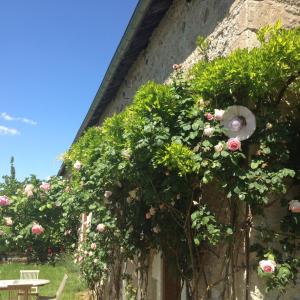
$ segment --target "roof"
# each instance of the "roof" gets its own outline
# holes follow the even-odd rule
[[[142,50],[146,48],[152,33],[159,23],[170,6],[173,0],[140,0],[137,5],[122,38],[112,59],[102,82],[90,107],[74,139],[74,144],[87,128],[91,127],[97,124],[102,113],[109,102],[113,100],[130,68]],[[64,163],[59,170],[58,175],[64,175]]]

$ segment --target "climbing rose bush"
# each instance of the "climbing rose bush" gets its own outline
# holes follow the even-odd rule
[[[6,177],[4,183],[0,183],[0,190],[5,191],[8,196],[2,197],[2,202],[9,205],[2,206],[0,213],[0,229],[2,233],[0,236],[0,253],[21,252],[26,253],[30,260],[39,261],[54,261],[59,254],[70,250],[72,244],[77,241],[78,236],[77,231],[80,220],[80,213],[85,211],[76,202],[76,197],[80,197],[80,193],[73,194],[72,190],[66,191],[69,186],[67,181],[58,177],[52,177],[49,182],[42,182],[34,176],[26,179],[22,182]],[[65,216],[68,212],[68,217]],[[66,232],[70,233],[65,235]]]
[[[257,272],[266,283],[268,290],[275,289],[282,293],[297,277],[300,260],[295,254],[299,246],[299,218],[288,205],[287,192],[289,186],[298,182],[300,168],[297,164],[299,137],[298,121],[299,109],[299,78],[300,61],[299,29],[288,30],[276,25],[259,30],[258,37],[261,44],[260,48],[238,50],[228,56],[209,61],[203,60],[196,64],[188,74],[183,74],[181,65],[173,65],[174,76],[169,84],[160,84],[149,82],[139,88],[130,106],[120,113],[106,119],[100,127],[89,128],[64,157],[68,180],[53,176],[48,182],[42,182],[36,178],[30,178],[21,183],[13,181],[6,181],[0,192],[10,198],[9,205],[1,206],[1,226],[0,245],[6,245],[6,250],[13,249],[24,251],[36,259],[44,261],[67,246],[74,244],[74,259],[80,266],[82,275],[99,299],[105,299],[105,286],[113,299],[119,299],[120,283],[125,277],[129,284],[132,277],[124,271],[124,263],[130,262],[140,273],[140,286],[136,298],[145,296],[150,254],[158,250],[177,276],[185,283],[190,299],[206,298],[215,284],[206,274],[206,267],[203,263],[206,256],[213,255],[215,272],[221,266],[219,282],[232,282],[238,275],[239,266],[234,265],[240,254],[239,247],[247,239],[248,231],[258,231],[260,236],[256,244],[250,241],[246,251],[253,251],[256,255]],[[256,117],[257,123],[256,132],[247,140],[242,142],[235,137],[228,139],[221,124],[226,109],[234,105],[241,105],[250,109]],[[282,225],[279,230],[263,224],[258,227],[254,219],[275,203],[287,214],[277,223]],[[85,235],[78,241],[77,231],[80,213],[93,214]],[[33,234],[32,227],[34,222],[44,229],[42,234]],[[207,277],[207,288],[199,290],[199,281]],[[234,288],[224,283],[224,295],[232,293]],[[5,218],[11,218],[11,225],[4,224]],[[207,43],[200,39],[202,52]],[[247,207],[247,213],[241,211],[240,207]],[[25,189],[28,184],[33,185],[32,189]]]
[[[267,27],[258,32],[259,48],[238,50],[228,56],[209,61],[203,60],[196,64],[188,74],[183,74],[181,65],[173,65],[174,75],[170,83],[165,85],[149,82],[140,87],[129,106],[122,112],[106,119],[102,125],[88,129],[65,156],[66,167],[72,174],[72,185],[82,192],[82,205],[93,214],[92,223],[82,247],[78,248],[75,259],[80,265],[83,275],[90,287],[99,293],[103,292],[108,272],[114,277],[110,293],[118,291],[118,284],[124,276],[130,282],[130,275],[122,273],[123,263],[131,261],[146,279],[149,255],[156,250],[161,252],[164,258],[186,285],[191,299],[200,299],[215,283],[208,280],[206,289],[199,291],[199,282],[206,275],[202,257],[212,252],[218,254],[214,257],[215,269],[226,265],[225,279],[238,276],[230,271],[240,253],[236,250],[236,241],[244,241],[249,230],[259,231],[261,239],[249,247],[257,256],[258,273],[266,283],[268,289],[276,289],[283,293],[288,285],[296,278],[300,262],[294,251],[300,246],[292,239],[299,236],[299,219],[289,208],[286,196],[289,185],[297,183],[299,166],[295,166],[299,136],[296,118],[298,114],[299,60],[299,29],[287,30],[278,25]],[[254,113],[257,122],[256,130],[250,138],[242,142],[236,137],[228,138],[221,124],[226,109],[234,105],[245,106]],[[275,198],[274,203],[281,203],[287,216],[277,222],[282,225],[278,234],[274,227],[257,226],[253,220],[271,206],[270,195]],[[82,162],[81,172],[71,172],[76,161]],[[240,124],[238,115],[232,128],[237,130]],[[245,206],[249,208],[247,216],[238,209]],[[224,294],[232,292],[232,288],[225,285]],[[97,229],[99,224],[105,224],[105,232]],[[96,249],[90,249],[93,242],[97,245]],[[219,249],[229,249],[226,253]]]

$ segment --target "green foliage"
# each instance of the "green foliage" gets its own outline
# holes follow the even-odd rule
[[[65,180],[57,177],[53,177],[49,180],[50,190],[46,192],[39,187],[43,183],[34,176],[20,182],[10,177],[4,177],[5,181],[0,184],[1,192],[9,197],[10,201],[9,205],[1,208],[0,213],[0,226],[1,232],[0,237],[1,253],[18,252],[26,253],[29,259],[36,261],[55,261],[58,255],[66,251],[70,245],[77,240],[77,229],[79,221],[79,211],[75,209],[69,194],[65,193],[67,185]],[[34,223],[41,225],[44,229],[44,233],[37,236],[31,233],[31,229]],[[25,188],[31,184],[33,195],[27,195]],[[12,224],[6,224],[5,218],[11,218]],[[83,208],[80,208],[81,213]],[[66,234],[67,230],[70,233]],[[68,215],[67,219],[64,217]]]
[[[210,43],[206,38],[202,36],[198,36],[196,40],[196,44],[200,51],[205,57],[207,60],[207,52],[209,48],[210,44]]]
[[[100,130],[98,127],[92,127],[88,129],[87,129],[84,135],[80,138],[78,142],[74,144],[69,152],[65,154],[64,160],[66,161],[71,160],[80,160],[83,164],[87,164],[92,161],[93,157],[97,151],[97,147],[101,139]]]
[[[213,245],[216,245],[220,240],[221,235],[221,231],[220,226],[216,220],[215,216],[211,214],[211,213],[207,208],[206,206],[202,206],[197,210],[191,214],[192,224],[192,228],[196,229],[196,233],[194,239],[195,244],[198,246],[204,241],[206,241]]]
[[[158,152],[157,158],[154,159],[158,165],[164,165],[167,169],[178,172],[179,175],[184,175],[192,172],[197,161],[197,155],[185,145],[176,143],[173,143],[166,147],[165,151]]]
[[[249,53],[248,49],[238,50],[234,52],[227,57],[218,58],[211,62],[207,63],[203,67],[203,62],[196,64],[191,73],[194,77],[192,84],[197,94],[207,100],[213,101],[214,105],[218,105],[224,107],[229,104],[240,103],[241,99],[245,105],[252,109],[259,109],[261,105],[265,105],[273,103],[277,101],[281,91],[286,85],[289,79],[294,77],[298,77],[300,68],[299,59],[300,48],[299,35],[299,29],[290,30],[282,28],[277,25],[274,27],[268,27],[261,30],[259,35],[261,47],[252,49]]]
[[[79,256],[85,251],[90,252],[91,243],[98,244],[95,252],[99,258],[97,265],[93,265],[93,256],[83,258],[81,264],[83,273],[91,287],[107,278],[107,268],[112,270],[117,262],[139,257],[140,268],[151,249],[162,251],[163,256],[170,259],[182,278],[187,279],[197,275],[199,248],[212,247],[221,243],[234,243],[239,232],[243,231],[236,222],[236,203],[240,200],[250,205],[253,214],[263,213],[264,206],[270,204],[270,195],[278,197],[287,191],[287,179],[295,177],[297,171],[291,162],[296,155],[295,139],[300,142],[296,118],[299,113],[299,102],[287,102],[287,96],[297,96],[300,62],[300,46],[299,29],[284,29],[277,25],[260,30],[258,37],[261,44],[259,48],[238,50],[226,57],[218,58],[212,61],[202,60],[193,67],[187,81],[180,68],[176,71],[171,83],[165,85],[148,82],[139,89],[130,105],[121,113],[107,119],[100,128],[90,129],[78,141],[66,156],[66,163],[71,166],[78,160],[84,164],[81,170],[72,172],[72,188],[82,194],[81,204],[88,212],[93,211],[93,225]],[[225,136],[218,120],[207,120],[207,113],[213,114],[214,109],[224,109],[233,104],[245,105],[255,113],[257,120],[256,133],[247,141],[242,143],[242,150],[233,152],[227,149]],[[268,287],[283,291],[288,283],[296,278],[297,269],[292,244],[289,239],[281,239],[282,246],[290,251],[290,256],[276,255],[276,259],[281,264],[267,279]],[[215,202],[221,201],[229,207],[230,214],[222,224],[217,213],[208,210],[205,204],[194,207],[193,203],[206,196],[205,189],[212,186],[219,191]],[[256,248],[259,259],[271,249],[270,241]],[[204,56],[210,44],[200,37],[197,43]],[[95,226],[100,223],[105,224],[107,231],[98,234]],[[294,227],[293,235],[300,234]],[[265,277],[265,273],[259,268],[259,273]],[[108,198],[106,191],[112,192]],[[208,126],[213,130],[208,133]]]

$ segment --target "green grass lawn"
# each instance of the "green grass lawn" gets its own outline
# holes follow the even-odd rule
[[[47,264],[33,264],[11,263],[0,264],[0,279],[18,279],[20,276],[20,270],[24,269],[28,270],[32,269],[36,269],[40,270],[39,277],[41,279],[46,279],[50,280],[50,284],[44,286],[39,288],[39,294],[41,295],[54,296],[59,285],[65,273],[69,276],[64,290],[62,300],[73,300],[80,299],[78,295],[75,294],[86,290],[86,287],[84,283],[80,278],[78,267],[74,264],[70,258],[66,258],[55,264],[55,266]],[[5,297],[5,293],[1,291],[2,299],[6,299]]]

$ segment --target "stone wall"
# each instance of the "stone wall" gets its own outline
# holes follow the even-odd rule
[[[136,91],[141,85],[149,80],[153,80],[157,82],[166,82],[170,78],[173,63],[181,63],[186,71],[202,57],[196,48],[195,41],[199,35],[209,38],[211,45],[208,54],[210,59],[228,54],[236,48],[249,48],[258,46],[255,33],[262,26],[275,23],[279,18],[286,27],[300,26],[300,0],[193,0],[189,2],[185,0],[174,0],[174,2],[159,25],[153,33],[148,46],[137,58],[128,73],[115,98],[108,105],[99,120],[99,125],[108,116],[120,111],[131,101]],[[278,299],[276,294],[263,294],[264,287],[260,285],[256,275],[256,270],[254,266],[251,276],[251,299]],[[237,279],[236,286],[238,290],[234,299],[245,299],[245,292],[244,273],[240,272]],[[217,277],[214,258],[210,257],[207,261],[208,274],[212,278]],[[296,300],[300,298],[300,287],[297,287],[282,299]],[[222,287],[216,286],[211,293],[210,299],[220,299]],[[268,212],[273,220],[278,220],[275,216],[280,216],[280,208],[276,207]],[[162,293],[158,291],[152,291],[150,286],[152,300],[162,300],[154,296]],[[160,278],[156,270],[151,278],[156,279]],[[154,265],[153,270],[158,268]]]
[[[275,23],[279,18],[286,27],[293,27],[300,24],[300,0],[192,0],[188,2],[184,0],[174,0],[174,2],[159,25],[153,33],[148,46],[138,57],[130,69],[115,98],[109,104],[100,118],[99,124],[108,116],[120,111],[131,101],[136,91],[141,85],[149,80],[153,80],[157,82],[163,82],[167,81],[172,71],[172,64],[177,63],[182,63],[184,68],[188,69],[202,57],[196,47],[195,43],[197,36],[206,36],[211,42],[209,58],[226,55],[236,48],[252,47],[257,45],[255,33],[262,25]]]

